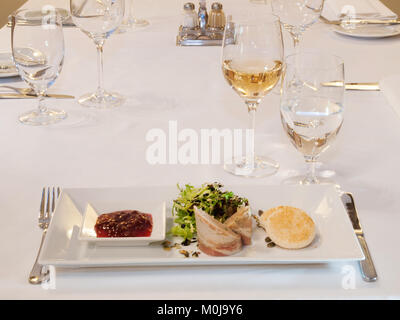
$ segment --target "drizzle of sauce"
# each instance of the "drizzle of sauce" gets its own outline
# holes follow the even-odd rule
[[[94,229],[98,238],[111,237],[148,237],[151,235],[153,226],[152,215],[135,210],[124,210],[110,213],[101,214],[97,219]]]

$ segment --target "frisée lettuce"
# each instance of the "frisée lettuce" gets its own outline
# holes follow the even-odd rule
[[[188,184],[187,183],[183,189],[178,184],[179,196],[173,202],[172,211],[175,224],[170,231],[172,235],[181,237],[185,240],[192,240],[196,234],[196,224],[194,210],[195,206],[203,210],[222,223],[235,213],[239,207],[248,205],[248,199],[240,197],[229,191],[223,191],[222,189],[223,185],[217,182],[210,184],[204,184],[198,188]]]

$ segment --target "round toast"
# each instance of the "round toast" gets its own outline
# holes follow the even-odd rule
[[[283,248],[290,249],[299,249],[308,246],[313,240],[315,236],[315,224],[309,215],[301,209],[289,206],[280,206],[268,210],[263,213],[260,218],[261,222],[266,230],[267,234],[274,243]]]

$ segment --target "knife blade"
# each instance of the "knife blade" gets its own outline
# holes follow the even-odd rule
[[[346,90],[368,91],[379,91],[380,87],[378,82],[373,82],[369,83],[345,83],[344,85]],[[343,86],[343,82],[337,81],[332,81],[330,82],[326,82],[322,83],[322,86],[331,87],[339,87]]]
[[[32,99],[37,98],[37,96],[33,94],[10,93],[9,93],[0,93],[0,99]],[[74,99],[75,97],[71,95],[57,94],[46,94],[45,96],[46,98],[65,99]]]
[[[354,201],[354,199],[351,193],[346,192],[341,195],[342,200],[347,212],[360,245],[364,255],[366,259],[359,261],[359,263],[363,280],[367,282],[373,282],[377,280],[377,275],[375,267],[365,239],[364,233],[359,220]]]
[[[345,89],[348,90],[368,91],[379,91],[380,89],[379,83],[375,82],[377,83],[346,83],[345,85]]]
[[[319,18],[324,22],[328,24],[337,25],[347,26],[350,25],[366,25],[370,24],[381,25],[395,25],[400,24],[400,20],[398,19],[366,19],[354,18],[339,20],[329,20],[322,16]]]

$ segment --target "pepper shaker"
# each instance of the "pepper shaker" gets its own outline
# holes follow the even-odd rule
[[[212,9],[209,16],[208,24],[209,28],[216,30],[223,30],[225,26],[226,21],[224,12],[222,11],[223,7],[221,3],[216,2],[212,4],[211,9]]]

